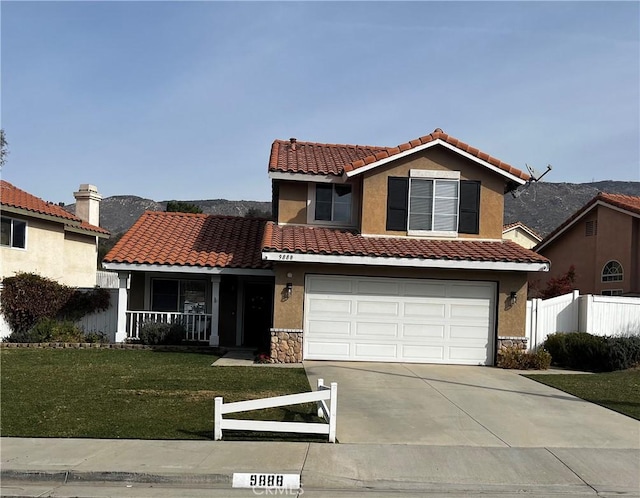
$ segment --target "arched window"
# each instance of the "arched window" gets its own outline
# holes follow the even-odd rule
[[[613,260],[606,263],[602,271],[602,282],[606,282],[623,281],[623,266],[617,261]]]

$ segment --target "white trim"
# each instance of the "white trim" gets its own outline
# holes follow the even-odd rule
[[[536,234],[530,229],[525,225],[521,223],[519,223],[507,229],[503,229],[502,233],[503,235],[507,234],[507,233],[515,230],[520,229],[527,233],[528,234],[533,238],[539,242],[543,239],[540,236]]]
[[[410,237],[411,236],[418,238],[427,238],[430,236],[437,237],[445,239],[458,238],[458,232],[454,231],[440,231],[418,230],[408,230],[407,233]]]
[[[225,268],[213,267],[192,266],[172,265],[146,264],[138,264],[110,262],[112,263],[103,263],[103,267],[108,270],[125,271],[151,271],[163,273],[186,273],[209,274],[249,275],[260,276],[270,276],[275,275],[274,270],[264,269]]]
[[[279,172],[269,172],[269,178],[272,180],[282,180],[306,182],[323,183],[344,183],[348,180],[340,175],[327,175],[307,173]]]
[[[442,179],[460,179],[460,171],[431,170],[411,169],[409,172],[409,177],[412,178]]]
[[[504,243],[504,239],[477,238],[475,237],[462,237],[468,234],[458,234],[456,239],[452,239],[452,237],[447,236],[437,237],[409,235],[407,236],[402,236],[403,240],[407,239],[416,240],[463,240],[475,242],[497,242]],[[396,239],[400,237],[397,235],[370,233],[371,234],[360,233],[359,236],[369,238],[375,238]],[[432,235],[432,232],[428,233]]]
[[[464,157],[473,161],[521,185],[525,185],[526,181],[485,161],[458,148],[440,139],[437,139],[430,142],[380,160],[370,164],[345,173],[346,177],[349,178],[365,172],[377,167],[421,151],[437,145],[441,145]]]
[[[599,200],[587,209],[578,215],[575,219],[556,234],[551,238],[542,244],[536,247],[536,251],[541,250],[546,247],[573,226],[585,216],[589,213],[597,206],[602,206],[628,215],[636,218],[640,218],[640,215],[625,209],[619,208],[601,200]]]
[[[358,256],[291,253],[287,252],[262,252],[262,259],[268,261],[337,264],[378,266],[390,266],[424,268],[435,268],[469,270],[494,270],[517,271],[549,271],[549,263],[494,262],[461,260],[429,259],[413,258]]]

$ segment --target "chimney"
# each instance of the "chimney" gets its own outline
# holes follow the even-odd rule
[[[76,200],[75,212],[76,216],[89,223],[95,226],[99,226],[99,207],[102,197],[99,193],[96,186],[88,184],[81,184],[78,192],[74,192],[74,196]]]

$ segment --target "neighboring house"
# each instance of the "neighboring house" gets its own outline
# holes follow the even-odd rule
[[[503,226],[503,239],[510,240],[528,249],[531,249],[537,245],[542,239],[536,232],[526,225],[519,221]]]
[[[575,266],[575,288],[583,294],[624,295],[632,296],[640,294],[640,197],[616,194],[600,193],[591,200],[546,237],[534,250],[551,260],[551,270],[539,284],[540,288],[544,288],[548,280],[566,273],[571,266]]]
[[[268,348],[274,361],[289,362],[313,359],[492,364],[501,339],[525,341],[527,273],[548,270],[546,258],[502,238],[504,193],[527,182],[528,175],[436,129],[432,134],[392,148],[276,140],[272,146],[268,172],[272,181],[274,221],[146,212],[106,257],[105,266],[120,273],[122,307],[118,339],[134,335],[140,321],[152,317],[167,319],[178,313],[193,331],[195,323],[211,319],[214,325],[189,335],[222,346],[247,345]],[[194,304],[205,316],[187,312]]]
[[[94,186],[85,184],[81,185],[79,191],[74,194],[76,198],[76,215],[69,213],[60,206],[43,200],[14,186],[10,183],[2,180],[0,186],[1,232],[0,251],[1,267],[0,274],[2,278],[13,276],[19,272],[35,273],[66,285],[77,287],[95,287],[99,238],[108,238],[109,232],[99,226],[99,205],[101,198]]]

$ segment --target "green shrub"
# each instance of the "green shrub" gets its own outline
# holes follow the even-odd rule
[[[582,332],[574,332],[570,333],[558,333],[549,335],[544,344],[544,349],[548,350],[552,356],[553,364],[570,368],[597,372],[621,370],[627,369],[640,364],[640,336],[617,337],[613,336],[597,336]]]
[[[601,336],[595,336],[591,334],[583,332],[572,332],[568,333],[558,333],[550,335],[544,343],[544,349],[548,351],[551,355],[553,363],[557,365],[579,370],[600,371],[605,370],[607,352],[606,339]]]
[[[607,371],[625,370],[640,365],[640,336],[636,336],[618,337],[607,337],[606,340],[607,347],[605,367]]]
[[[27,331],[14,332],[7,338],[7,342],[20,343],[64,342],[71,343],[98,342],[105,342],[106,338],[102,335],[97,334],[85,335],[83,330],[70,321],[61,321],[50,318],[43,318]]]
[[[105,289],[93,289],[89,291],[83,291],[60,284],[50,279],[31,273],[20,273],[15,276],[3,279],[3,289],[0,295],[0,309],[5,317],[13,333],[25,334],[44,318],[57,318],[64,321],[75,321],[92,312],[108,309],[110,303],[109,291]]]
[[[158,322],[146,322],[140,327],[139,334],[140,343],[148,345],[177,345],[181,343],[185,337],[186,331],[184,327],[180,324],[170,324]]]
[[[516,346],[499,349],[498,355],[497,366],[501,368],[510,369],[518,369],[523,370],[532,369],[545,370],[549,368],[551,361],[551,356],[548,352],[541,348],[535,351],[531,352],[526,351]]]

